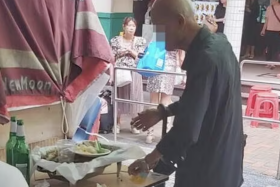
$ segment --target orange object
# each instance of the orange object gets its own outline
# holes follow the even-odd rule
[[[262,92],[264,93],[258,93],[256,97],[253,115],[253,117],[262,118],[266,118],[275,120],[279,120],[279,112],[278,114],[279,108],[279,102],[278,95],[274,93],[268,93]],[[259,122],[257,121],[252,121],[251,123],[251,127],[258,127]],[[265,103],[268,107],[268,110],[265,111],[261,110],[261,106],[264,105]],[[272,123],[271,126],[272,129],[277,128],[280,126],[277,124]]]
[[[251,116],[253,113],[256,99],[256,95],[259,93],[265,92],[270,93],[272,90],[273,89],[269,86],[263,86],[259,85],[257,86],[253,86],[250,90],[249,97],[247,101],[247,105],[245,115],[247,116]],[[266,104],[263,109],[264,110],[268,109],[267,108]]]

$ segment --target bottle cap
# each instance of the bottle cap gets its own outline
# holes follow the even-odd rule
[[[14,116],[12,116],[10,120],[13,122],[16,122],[16,117]]]
[[[18,120],[17,123],[17,125],[22,126],[24,124],[23,121],[24,120]]]

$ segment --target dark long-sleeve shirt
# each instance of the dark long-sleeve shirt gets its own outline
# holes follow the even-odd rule
[[[240,187],[243,181],[242,172],[243,150],[244,152],[243,136],[240,72],[239,65],[231,46],[223,34],[211,34],[207,28],[203,27],[193,41],[187,52],[186,58],[183,64],[182,68],[187,70],[187,84],[182,96],[179,101],[170,105],[169,108],[175,116],[173,127],[163,138],[157,146],[157,149],[163,156],[167,160],[177,163],[178,168],[176,174],[175,187]]]

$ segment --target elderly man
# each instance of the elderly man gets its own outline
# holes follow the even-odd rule
[[[223,34],[213,34],[205,27],[201,27],[196,23],[190,0],[157,0],[152,9],[152,22],[156,25],[160,25],[165,27],[166,40],[166,49],[171,51],[177,49],[188,51],[182,67],[187,73],[187,85],[180,100],[166,107],[161,105],[156,109],[149,109],[141,113],[132,120],[132,124],[136,127],[145,131],[167,116],[175,116],[173,127],[163,138],[158,144],[153,152],[149,154],[143,159],[135,161],[129,168],[129,174],[135,175],[153,168],[159,160],[163,160],[167,163],[176,163],[177,167],[176,172],[175,187],[241,187],[243,180],[243,160],[244,142],[242,118],[240,73],[239,65],[231,46]]]

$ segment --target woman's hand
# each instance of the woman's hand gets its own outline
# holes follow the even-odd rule
[[[137,52],[131,49],[129,49],[127,50],[129,55],[130,55],[134,58],[137,58],[138,54]]]
[[[124,48],[119,52],[119,56],[122,57],[129,54],[129,50],[125,48]]]
[[[265,36],[265,30],[262,30],[260,34],[261,36]]]

